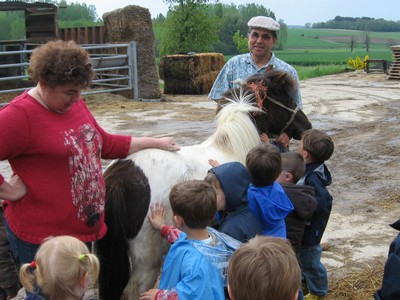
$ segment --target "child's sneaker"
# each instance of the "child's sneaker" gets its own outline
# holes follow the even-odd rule
[[[307,295],[309,292],[309,290],[307,286],[306,282],[302,281],[301,285],[301,289],[303,293],[303,295]]]
[[[312,294],[313,293],[307,293],[309,294],[305,295],[304,300],[319,300],[324,298],[324,296],[320,296]]]

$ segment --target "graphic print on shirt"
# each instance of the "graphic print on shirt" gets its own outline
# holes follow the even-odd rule
[[[104,211],[105,199],[105,187],[102,175],[101,156],[101,137],[93,127],[88,124],[84,124],[76,132],[73,128],[63,134],[65,139],[64,143],[70,153],[69,158],[69,170],[71,177],[71,192],[73,204],[77,210],[77,218],[81,221],[86,221],[88,217],[96,213],[100,213]]]

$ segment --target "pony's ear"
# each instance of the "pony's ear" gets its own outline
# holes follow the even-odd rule
[[[272,80],[273,84],[277,87],[278,90],[282,88],[286,83],[286,76],[289,75],[285,72],[280,72],[280,73],[273,77]]]
[[[265,74],[266,73],[273,70],[274,68],[272,64],[268,66],[267,66],[265,70]]]

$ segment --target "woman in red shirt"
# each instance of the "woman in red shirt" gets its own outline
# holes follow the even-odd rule
[[[8,160],[14,175],[8,182],[0,177],[0,195],[5,201],[6,226],[11,248],[19,263],[28,263],[34,259],[35,252],[43,239],[49,236],[71,235],[86,243],[100,239],[105,235],[107,228],[104,222],[105,186],[102,171],[101,159],[109,159],[124,158],[129,154],[145,148],[159,148],[167,150],[179,150],[173,138],[132,137],[124,135],[110,134],[101,128],[81,98],[81,91],[90,85],[94,74],[91,66],[88,52],[73,42],[53,41],[36,48],[32,53],[29,69],[31,79],[37,83],[36,87],[26,91],[14,99],[0,111],[0,160]]]

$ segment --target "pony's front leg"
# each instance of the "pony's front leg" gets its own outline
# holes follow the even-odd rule
[[[145,222],[139,234],[130,242],[130,246],[132,270],[128,283],[123,292],[121,300],[137,300],[142,292],[146,291],[152,288],[156,288],[155,284],[160,273],[161,269],[162,258],[168,248],[168,242],[160,237],[159,232],[153,229],[149,223]]]

